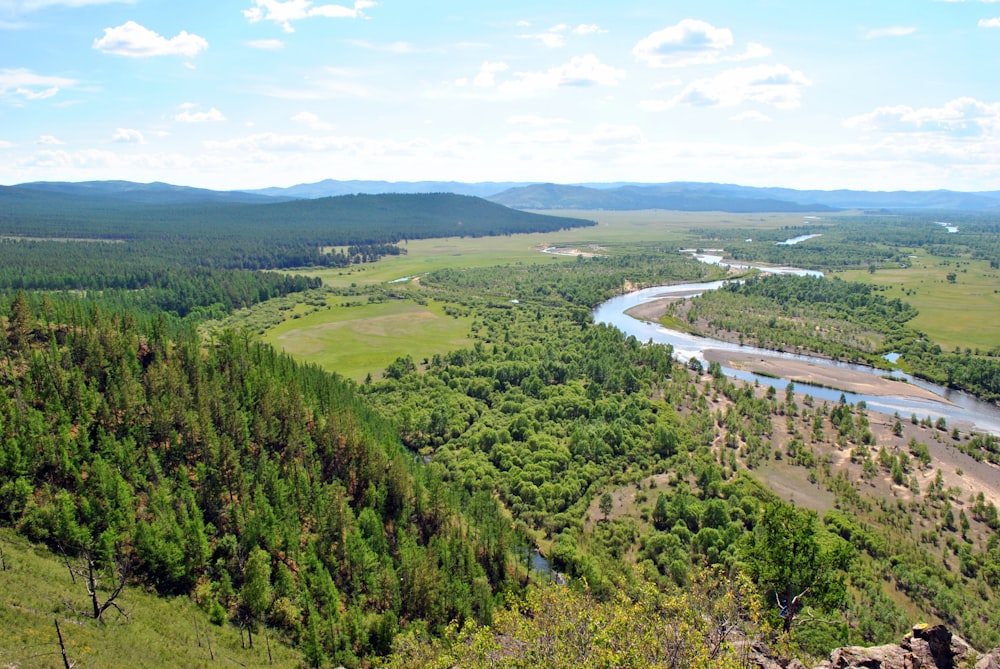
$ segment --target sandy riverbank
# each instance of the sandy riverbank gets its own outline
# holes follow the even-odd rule
[[[928,399],[947,402],[944,398],[926,389],[905,382],[872,375],[862,372],[815,363],[741,352],[716,349],[704,350],[705,360],[718,362],[728,367],[765,375],[791,379],[796,382],[809,383],[854,393],[881,396],[892,396]]]
[[[731,368],[765,375],[790,379],[797,382],[808,383],[859,394],[929,399],[946,402],[941,396],[915,385],[857,371],[816,363],[784,359],[779,357],[710,348],[704,352],[705,360],[717,362]],[[653,300],[636,306],[626,312],[631,317],[656,323],[666,312],[668,305],[677,299],[672,297]]]

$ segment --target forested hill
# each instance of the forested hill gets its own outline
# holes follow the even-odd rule
[[[269,245],[292,242],[315,246],[394,243],[406,239],[458,236],[480,236],[547,231],[592,225],[593,221],[526,213],[478,198],[445,193],[358,195],[258,204],[192,202],[182,199],[172,204],[146,204],[104,194],[39,190],[25,187],[0,187],[0,235],[116,239],[136,239],[211,238],[252,242],[266,240]]]
[[[437,237],[503,235],[593,225],[590,221],[516,211],[476,197],[447,194],[349,196],[256,205],[225,203],[184,203],[173,206],[139,203],[111,196],[12,187],[0,189],[0,292],[15,290],[86,291],[89,298],[99,296],[106,307],[170,312],[182,318],[192,313],[218,317],[232,310],[310,286],[316,281],[245,270],[265,270],[310,267],[344,267],[406,252],[400,240]]]
[[[517,573],[514,535],[489,491],[459,499],[402,449],[393,426],[362,403],[353,384],[229,332],[206,349],[193,330],[169,339],[160,328],[138,326],[134,318],[73,311],[36,318],[21,294],[7,307],[10,317],[0,341],[0,521],[51,547],[87,575],[68,599],[89,602],[80,615],[100,619],[130,607],[127,593],[119,599],[114,585],[137,581],[163,594],[190,594],[218,625],[229,621],[252,633],[261,622],[303,650],[309,666],[356,666],[359,655],[385,654],[400,624],[421,624],[436,632],[452,621],[488,620],[496,592],[509,586]],[[91,602],[85,591],[99,582]]]

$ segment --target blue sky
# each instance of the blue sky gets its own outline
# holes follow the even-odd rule
[[[983,0],[698,0],[513,0],[480,2],[393,0],[0,0],[0,181],[127,179],[224,189],[290,185],[327,179],[596,182],[688,180],[805,188],[1000,190],[1000,2]]]

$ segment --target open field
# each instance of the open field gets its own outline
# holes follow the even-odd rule
[[[441,305],[431,302],[425,307],[409,301],[391,301],[382,303],[348,307],[334,306],[285,321],[265,334],[264,340],[299,358],[357,380],[363,380],[369,372],[376,376],[379,371],[398,357],[410,355],[420,358],[443,353],[468,345],[469,320],[446,315]]]
[[[1000,277],[1000,271],[990,269],[987,262],[932,257],[918,250],[913,252],[912,266],[902,269],[879,269],[873,274],[864,269],[838,273],[844,279],[870,283],[888,287],[888,297],[897,297],[915,306],[921,313],[910,323],[913,327],[924,332],[945,349],[962,348],[990,350],[1000,345]],[[956,274],[955,283],[949,282],[946,277],[951,271]]]

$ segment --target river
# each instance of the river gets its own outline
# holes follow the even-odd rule
[[[705,364],[704,351],[708,349],[734,350],[768,357],[799,360],[850,369],[884,377],[888,372],[866,366],[835,362],[822,358],[784,353],[697,336],[668,329],[656,323],[636,319],[623,312],[639,304],[666,297],[689,297],[720,287],[724,281],[678,284],[648,288],[612,298],[593,311],[594,322],[611,325],[643,342],[651,341],[672,346],[676,359],[686,362],[693,357]],[[942,401],[902,397],[869,395],[839,391],[795,381],[796,392],[811,394],[815,398],[837,402],[842,395],[851,403],[865,402],[870,409],[891,415],[897,413],[905,419],[914,414],[919,418],[929,417],[935,421],[943,416],[949,425],[958,424],[964,428],[1000,435],[1000,408],[993,404],[981,401],[970,395],[925,382],[897,372],[894,376],[905,379],[942,397]],[[781,389],[787,386],[788,380],[762,376],[723,366],[723,372],[728,376]],[[796,272],[795,268],[783,268],[786,273]]]

